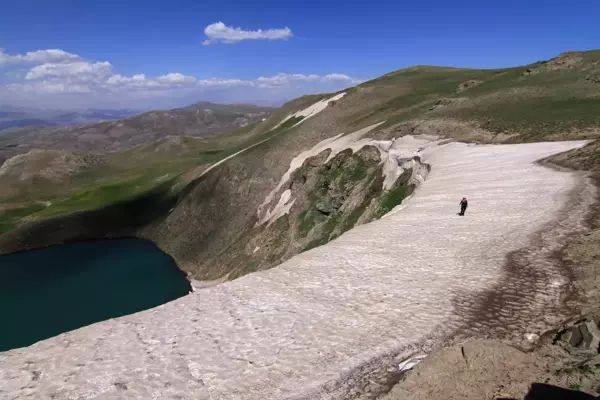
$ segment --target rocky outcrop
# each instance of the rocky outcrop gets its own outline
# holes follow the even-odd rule
[[[461,83],[458,88],[457,91],[459,93],[479,85],[484,82],[481,80],[476,79],[472,79]]]
[[[583,54],[579,52],[563,52],[559,56],[546,61],[537,62],[535,66],[527,69],[523,74],[524,76],[537,74],[543,72],[550,71],[554,72],[579,68],[583,65],[584,59]]]
[[[559,339],[572,347],[580,349],[589,350],[598,353],[600,350],[600,330],[596,321],[592,320],[586,320],[568,327],[561,332],[559,332]]]
[[[441,108],[448,105],[452,104],[453,100],[454,99],[444,98],[443,99],[439,99],[433,106],[429,108],[430,111],[437,110],[435,109]]]
[[[291,175],[288,183],[281,188],[281,193],[272,200],[274,210],[268,215],[272,218],[266,224],[258,226],[248,244],[246,251],[252,250],[254,258],[263,259],[261,269],[278,263],[302,251],[327,243],[355,226],[369,222],[384,215],[410,195],[420,180],[415,177],[424,178],[429,170],[429,166],[423,163],[417,158],[399,162],[405,167],[389,189],[384,187],[385,180],[384,167],[378,147],[367,145],[354,153],[349,149],[340,152],[328,161],[331,151],[327,149],[315,156],[309,158],[297,169]],[[290,205],[284,213],[278,212],[287,201]]]

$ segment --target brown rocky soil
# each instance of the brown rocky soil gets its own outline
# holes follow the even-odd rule
[[[464,91],[479,85],[479,84],[483,83],[483,81],[475,79],[471,79],[461,83],[458,88],[457,91],[460,92]]]

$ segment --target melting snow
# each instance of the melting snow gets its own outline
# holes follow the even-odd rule
[[[535,232],[558,218],[582,218],[587,206],[564,212],[568,199],[583,192],[583,180],[575,173],[561,172],[533,164],[535,160],[584,145],[580,142],[557,142],[519,145],[483,146],[456,143],[432,146],[420,152],[425,161],[432,164],[432,172],[401,211],[349,231],[332,242],[296,256],[276,268],[243,276],[239,279],[203,289],[156,308],[120,318],[108,320],[45,340],[29,347],[0,354],[0,385],[6,398],[22,398],[31,393],[36,398],[50,397],[54,393],[75,398],[109,398],[121,396],[114,382],[126,384],[128,399],[187,397],[201,399],[316,399],[347,398],[349,391],[366,383],[363,372],[396,369],[400,360],[423,353],[474,317],[480,303],[476,294],[492,289],[504,277],[506,254],[530,244]],[[498,323],[517,335],[534,334],[548,312],[543,302],[559,298],[559,293],[548,284],[537,289],[549,295],[538,300],[523,292],[517,301],[504,304]],[[465,217],[456,217],[459,199],[466,195],[471,203]],[[32,381],[23,367],[43,372],[41,379]],[[490,334],[492,327],[475,323],[470,327],[483,334]],[[552,265],[532,263],[529,268],[552,269]],[[502,315],[509,315],[512,325],[506,325]]]

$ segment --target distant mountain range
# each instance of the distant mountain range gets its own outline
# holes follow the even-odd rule
[[[0,105],[0,130],[12,128],[33,127],[45,127],[68,126],[78,125],[127,118],[141,112],[139,110],[125,109],[89,109],[73,111],[69,110],[16,107],[8,105]]]
[[[11,129],[0,130],[0,165],[8,158],[18,154],[25,153],[32,149],[59,150],[104,154],[123,150],[171,136],[182,136],[203,137],[232,131],[266,119],[276,109],[245,104],[217,104],[206,102],[199,102],[186,107],[162,111],[151,111],[128,117],[120,117],[126,113],[136,113],[131,110],[88,110],[84,112],[64,112],[53,116],[51,120],[55,122],[56,126],[35,126],[31,121],[49,121],[49,117],[35,119],[23,117],[19,121],[29,121],[24,127],[15,126]],[[0,124],[10,120],[17,121],[19,115],[27,115],[26,110],[2,106],[0,110]],[[101,122],[83,123],[86,118],[102,118],[107,119]],[[75,121],[80,121],[75,127]]]

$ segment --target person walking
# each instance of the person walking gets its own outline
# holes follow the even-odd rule
[[[457,215],[464,216],[465,214],[465,212],[468,206],[468,202],[466,198],[467,197],[463,197],[459,204],[460,206],[460,213]]]

